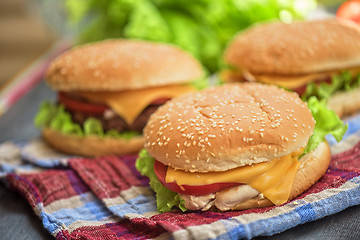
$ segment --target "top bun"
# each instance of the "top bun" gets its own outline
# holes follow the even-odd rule
[[[360,28],[355,23],[345,20],[332,19],[323,20],[296,22],[289,24],[279,22],[257,25],[237,35],[227,49],[225,55],[225,61],[234,67],[257,74],[293,75],[294,74],[307,74],[317,72],[321,72],[356,67],[360,65]]]
[[[299,98],[297,94],[286,91],[275,86],[265,85],[257,83],[235,83],[207,89],[199,92],[189,93],[173,99],[162,106],[151,116],[144,130],[145,147],[149,154],[159,161],[174,168],[196,172],[223,171],[242,166],[271,160],[271,159],[289,154],[306,145],[310,136],[312,135],[315,122],[310,111],[305,103]]]
[[[115,91],[139,89],[147,87],[186,83],[202,77],[204,73],[200,64],[195,58],[178,48],[170,45],[141,41],[117,39],[119,40],[109,40],[80,46],[72,49],[55,59],[49,67],[46,76],[47,83],[53,88],[60,91]]]

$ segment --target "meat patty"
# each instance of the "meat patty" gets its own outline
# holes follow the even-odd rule
[[[125,120],[120,116],[116,114],[110,117],[105,117],[104,114],[92,114],[75,111],[68,109],[66,110],[71,113],[73,121],[81,125],[85,122],[85,120],[91,117],[100,120],[105,131],[112,130],[116,130],[120,132],[127,131],[127,130],[140,132],[141,133],[147,122],[151,114],[157,110],[160,105],[156,105],[152,104],[145,108],[141,114],[136,118],[132,124],[127,124]]]

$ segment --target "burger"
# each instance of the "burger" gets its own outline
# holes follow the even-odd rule
[[[293,22],[289,24],[277,22],[256,25],[238,34],[229,45],[225,51],[224,58],[227,67],[220,75],[225,82],[253,81],[277,85],[298,92],[302,99],[306,100],[311,96],[315,96],[321,100],[327,101],[330,108],[334,110],[340,116],[348,115],[360,109],[360,26],[350,21],[331,18],[332,19]]]
[[[167,211],[176,206],[183,210],[217,210],[222,211],[239,210],[283,204],[299,195],[316,182],[327,170],[331,158],[329,146],[325,139],[325,134],[332,133],[339,141],[346,130],[338,116],[315,98],[310,99],[309,104],[302,101],[297,94],[275,86],[256,83],[230,83],[224,85],[182,95],[171,100],[160,107],[150,118],[144,130],[145,144],[135,165],[142,175],[149,176],[151,188],[156,192],[158,211]]]
[[[56,103],[47,102],[42,105],[35,119],[35,124],[42,128],[42,136],[51,146],[66,153],[89,156],[96,156],[110,154],[123,154],[134,153],[143,147],[143,140],[142,131],[150,115],[161,105],[171,98],[196,89],[197,83],[205,79],[203,69],[197,60],[182,50],[170,45],[140,41],[114,39],[80,46],[63,53],[50,64],[45,76],[47,84],[58,93]]]

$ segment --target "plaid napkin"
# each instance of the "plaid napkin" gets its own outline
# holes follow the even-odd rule
[[[332,158],[330,166],[325,175],[313,186],[294,200],[281,206],[272,207],[242,211],[224,212],[195,212],[183,213],[179,211],[164,213],[157,213],[154,194],[148,186],[148,180],[137,172],[134,165],[136,159],[136,155],[122,156],[108,156],[94,159],[56,155],[52,155],[50,150],[38,139],[33,139],[29,141],[3,143],[0,147],[1,175],[9,188],[17,191],[24,196],[36,213],[41,219],[45,228],[58,239],[140,239],[173,237],[175,239],[228,239],[251,238],[257,236],[266,236],[281,232],[298,225],[336,213],[348,207],[360,204],[360,115],[347,120],[350,127],[348,133],[342,142],[336,143],[329,139],[332,151]]]

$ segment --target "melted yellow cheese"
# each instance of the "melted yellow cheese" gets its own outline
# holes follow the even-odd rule
[[[232,182],[248,184],[249,185],[261,193],[272,202],[276,205],[282,204],[288,201],[290,194],[294,178],[299,165],[298,157],[303,153],[303,148],[283,157],[273,159],[270,161],[249,166],[245,166],[221,172],[195,173],[187,172],[180,170],[176,170],[168,166],[168,168],[165,180],[167,183],[174,182],[180,186],[185,185],[199,186],[216,183],[227,182]]]
[[[157,99],[162,98],[172,98],[180,95],[187,92],[194,91],[194,87],[190,85],[173,85],[171,86],[166,86],[143,89],[115,92],[82,92],[78,94],[88,100],[93,102],[105,104],[111,107],[111,109],[119,115],[129,124],[133,123],[134,121],[147,106],[152,102]]]
[[[246,71],[242,72],[240,71],[228,76],[233,77],[232,82],[235,76],[240,76],[241,74],[247,77],[247,79],[264,83],[277,85],[289,89],[295,89],[303,86],[310,82],[312,82],[315,80],[321,80],[333,75],[338,74],[343,71],[348,71],[354,75],[360,73],[360,68],[354,68],[348,69],[341,70],[316,73],[311,74],[297,75],[259,75],[251,73]],[[239,81],[243,78],[237,77],[238,81]]]
[[[311,75],[301,76],[264,76],[260,75],[255,77],[259,82],[277,85],[288,89],[295,89],[300,87],[310,82],[314,81],[314,79],[321,79],[325,78],[330,75],[326,74],[309,74]]]

